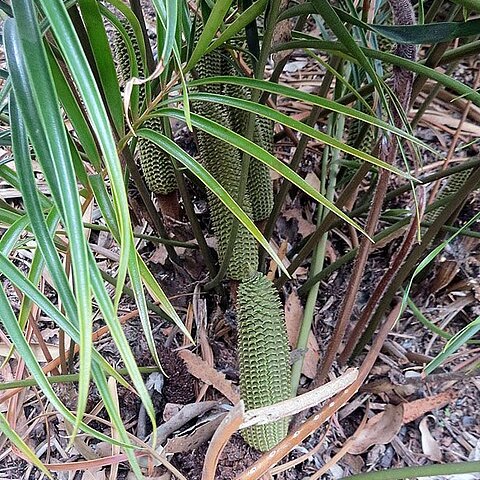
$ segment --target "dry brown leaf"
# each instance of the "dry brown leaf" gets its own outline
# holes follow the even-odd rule
[[[455,134],[455,131],[461,126],[461,134],[468,136],[480,136],[480,127],[473,123],[465,121],[462,122],[461,119],[453,118],[451,113],[445,114],[433,112],[423,114],[421,123],[430,127],[434,126],[451,134]]]
[[[302,210],[295,208],[283,211],[283,215],[287,221],[288,220],[294,219],[297,221],[298,228],[298,232],[303,238],[313,233],[316,229],[315,225],[302,217]]]
[[[43,352],[40,345],[36,343],[30,343],[30,347],[32,350],[34,355],[38,362],[42,362],[42,363],[47,361]],[[50,354],[53,359],[59,356],[59,349],[58,345],[49,344],[47,343],[47,347]],[[10,351],[10,346],[0,342],[0,356],[6,357]]]
[[[349,454],[359,454],[363,453],[373,445],[383,445],[388,443],[393,439],[400,429],[403,423],[403,404],[395,406],[390,404],[386,406],[385,411],[380,413],[369,419],[365,427],[353,441],[348,450]]]
[[[421,417],[430,411],[441,408],[450,403],[458,394],[452,389],[450,389],[437,395],[421,399],[403,404],[404,408],[403,419],[403,423],[409,423]]]
[[[227,380],[224,374],[217,371],[206,362],[199,357],[188,350],[183,350],[177,353],[184,361],[189,372],[198,379],[207,384],[212,386],[226,397],[233,405],[239,402],[240,398],[239,394],[234,387],[231,381]]]
[[[294,289],[287,297],[285,303],[285,316],[287,332],[290,345],[293,349],[296,345],[303,316],[303,306],[302,306],[297,292]]]
[[[320,180],[317,175],[313,172],[310,172],[306,175],[305,180],[305,181],[313,187],[316,191],[320,191],[320,185],[321,187]]]
[[[154,263],[157,264],[164,265],[166,260],[168,257],[168,253],[166,249],[165,245],[161,244],[156,247],[156,248],[152,255],[150,256],[149,261]]]
[[[422,450],[426,457],[431,460],[437,462],[442,462],[442,455],[440,447],[436,440],[433,437],[429,429],[428,424],[428,415],[420,422],[419,428],[421,435]]]
[[[294,289],[288,296],[285,303],[285,317],[288,337],[291,348],[295,348],[297,341],[303,317],[303,308],[297,293]],[[302,369],[302,374],[309,378],[313,379],[316,375],[318,362],[320,357],[319,352],[319,347],[316,339],[312,332],[310,331]]]
[[[286,269],[289,267],[289,262],[286,256],[288,245],[288,243],[285,239],[279,246],[275,245],[272,245],[272,240],[270,243],[277,252],[278,257],[282,262]],[[273,282],[275,278],[278,267],[276,261],[272,259],[270,262],[269,269],[267,276],[268,279]]]
[[[185,405],[184,404],[174,403],[166,403],[165,407],[164,408],[162,416],[164,421],[165,422],[169,421],[172,417],[176,415]]]
[[[91,468],[93,469],[86,470],[83,474],[81,478],[83,480],[105,480],[106,477],[103,468],[100,469],[96,468]]]
[[[164,452],[166,454],[178,453],[190,451],[197,449],[200,445],[209,440],[220,424],[228,413],[218,415],[207,423],[205,423],[197,427],[194,432],[184,436],[179,436],[169,439],[165,447]]]

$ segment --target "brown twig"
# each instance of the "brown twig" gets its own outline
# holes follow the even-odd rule
[[[231,437],[238,429],[256,425],[263,424],[293,415],[303,410],[308,409],[332,397],[345,388],[353,384],[357,378],[358,374],[356,369],[349,369],[341,376],[329,383],[298,397],[289,399],[270,406],[258,408],[245,412],[243,401],[240,401],[223,421],[215,433],[210,444],[205,457],[202,480],[214,480],[218,461],[223,450]]]
[[[371,248],[371,243],[368,237],[363,237],[359,247],[345,297],[343,299],[333,334],[324,357],[320,368],[314,381],[316,386],[322,383],[330,370],[337,352],[345,333],[348,322],[350,318]],[[377,226],[388,185],[389,175],[389,171],[383,170],[380,174],[371,208],[368,217],[366,231],[369,237],[373,237],[375,233]]]
[[[370,297],[361,314],[342,352],[339,357],[340,364],[345,364],[354,349],[357,342],[369,321],[378,303],[391,282],[396,273],[413,247],[418,229],[418,217],[422,217],[425,204],[425,197],[423,194],[420,198],[419,207],[416,214],[412,219],[410,226],[403,240],[402,244],[396,253],[388,269],[383,276]]]
[[[351,278],[348,285],[347,292],[342,302],[332,338],[329,344],[321,366],[314,381],[314,385],[319,385],[324,381],[332,365],[344,336],[355,302],[371,248],[371,243],[367,237],[363,237],[355,261]],[[407,110],[409,106],[413,81],[413,74],[401,67],[393,67],[393,93],[397,98],[399,107],[392,101],[390,102],[394,125],[400,129],[403,125],[401,110]],[[369,236],[373,237],[377,227],[388,186],[390,171],[381,170],[374,197],[368,216],[366,230]],[[395,25],[411,25],[415,23],[415,16],[410,0],[389,0],[393,13]],[[398,140],[392,136],[385,136],[380,141],[379,158],[391,165],[395,163],[398,146]],[[395,53],[402,58],[414,59],[416,55],[416,47],[412,45],[397,44]]]

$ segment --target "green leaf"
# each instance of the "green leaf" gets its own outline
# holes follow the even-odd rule
[[[154,7],[157,14],[157,18],[164,30],[163,38],[164,42],[161,56],[159,58],[166,66],[173,50],[176,45],[176,33],[178,22],[177,23],[178,11],[178,0],[153,0]],[[158,24],[157,28],[161,26]]]
[[[74,435],[84,414],[89,393],[92,341],[92,329],[91,316],[92,312],[90,278],[88,266],[86,241],[83,232],[82,213],[77,190],[76,179],[64,126],[60,113],[57,98],[37,20],[36,12],[31,0],[18,0],[13,7],[18,28],[16,32],[19,42],[19,54],[24,55],[25,64],[34,104],[29,107],[37,109],[44,129],[48,129],[47,141],[50,158],[55,160],[53,164],[57,185],[61,186],[59,194],[63,206],[62,217],[69,240],[76,300],[81,341],[80,358],[80,377],[78,387],[77,418],[74,428]],[[53,178],[48,179],[48,173],[44,172],[50,185],[55,185]],[[35,145],[33,130],[29,129],[32,140]],[[45,157],[39,157],[40,164],[44,163]],[[14,89],[17,95],[16,85]]]
[[[395,42],[407,44],[434,44],[444,42],[448,42],[457,38],[463,38],[480,34],[480,19],[475,19],[464,22],[441,22],[432,24],[428,24],[407,26],[386,26],[369,24],[370,29]]]
[[[160,303],[160,307],[189,339],[190,335],[173,307],[167,297],[159,286],[157,282],[144,263],[139,254],[137,253],[139,267],[141,271],[142,277],[146,287],[154,298]],[[92,175],[90,179],[95,195],[104,219],[106,222],[115,239],[118,241],[119,236],[118,227],[114,221],[113,206],[106,190],[104,181],[100,175]]]
[[[52,388],[37,360],[21,331],[8,299],[3,289],[0,289],[0,308],[2,312],[1,321],[5,329],[19,354],[25,363],[30,372],[35,378],[42,391],[57,411],[73,424],[76,424],[76,418],[63,404],[59,399]],[[103,441],[121,446],[128,446],[128,444],[124,444],[113,439],[97,431],[80,421],[78,426],[85,432]],[[0,260],[6,259],[0,252]]]
[[[448,341],[442,350],[425,368],[425,373],[428,374],[432,372],[461,347],[465,344],[480,331],[480,315],[461,330],[450,339]]]
[[[361,48],[366,56],[383,61],[383,62],[401,67],[418,74],[423,75],[435,81],[446,87],[450,88],[467,99],[472,101],[475,105],[480,106],[480,94],[468,86],[436,70],[423,65],[422,62],[414,62],[392,54],[368,48]],[[356,61],[350,55],[348,49],[337,42],[328,42],[312,39],[303,39],[287,42],[280,45],[273,49],[275,51],[304,48],[308,48],[334,52],[340,56],[344,56]]]
[[[135,133],[139,136],[147,139],[155,143],[166,152],[189,169],[208,189],[212,191],[248,230],[263,247],[279,266],[282,271],[286,272],[283,263],[256,226],[247,214],[240,208],[236,202],[216,179],[199,163],[178,146],[174,141],[159,133],[149,129],[141,128]],[[192,119],[197,116],[192,114]]]
[[[228,41],[245,28],[249,24],[257,19],[265,9],[266,5],[268,4],[268,0],[256,0],[230,24],[225,29],[220,35],[208,48],[205,53],[208,53]]]
[[[57,41],[71,72],[89,115],[90,121],[96,132],[98,141],[106,163],[113,195],[116,219],[120,236],[119,242],[121,247],[118,274],[118,283],[119,287],[116,292],[113,313],[117,309],[126,275],[132,250],[134,246],[127,199],[122,170],[116,150],[116,146],[110,128],[107,115],[92,73],[89,67],[72,24],[63,4],[60,0],[40,0],[46,15],[49,20]],[[123,342],[121,326],[114,313],[110,327],[113,335],[122,342],[118,347],[123,348],[124,361],[155,430],[155,414],[151,399],[140,375],[136,363],[131,361],[131,350]],[[97,297],[103,295],[103,291],[99,289],[96,293]],[[109,308],[108,302],[104,302],[103,308]],[[97,271],[95,275],[97,280],[99,274]],[[95,283],[100,289],[100,282]],[[136,278],[133,271],[132,280]]]
[[[103,22],[97,0],[78,0],[78,2],[86,29],[103,89],[104,95],[116,129],[121,135],[124,130],[124,121],[122,101],[118,80],[109,42]]]
[[[286,97],[295,99],[310,104],[319,106],[327,110],[333,111],[350,117],[358,119],[392,133],[436,154],[433,148],[416,138],[412,135],[378,118],[331,100],[304,92],[284,85],[281,85],[267,81],[244,77],[219,76],[196,80],[189,83],[190,88],[200,85],[218,83],[232,84],[265,91]],[[204,93],[200,94],[191,94],[191,99],[203,97]],[[222,96],[221,98],[226,98],[230,101],[232,101],[231,97],[226,97]],[[163,103],[172,103],[174,100],[168,100]],[[396,172],[401,175],[406,175],[403,173]]]
[[[230,7],[232,0],[222,0],[215,3],[206,23],[205,23],[197,43],[187,64],[184,70],[185,73],[191,70],[206,52],[210,44],[216,33],[223,23],[224,18]]]
[[[414,44],[433,44],[450,41],[454,39],[478,35],[480,32],[480,19],[475,19],[464,22],[440,22],[428,24],[408,25],[392,25],[369,24],[339,8],[332,7],[342,21],[356,26],[367,31],[373,31],[397,43]],[[288,9],[280,15],[280,20],[315,13],[315,7],[311,2],[307,2],[300,5],[296,5]],[[480,1],[477,6],[480,12]],[[476,0],[472,0],[472,4]]]
[[[323,205],[362,233],[368,236],[360,226],[331,202],[318,192],[295,172],[281,162],[275,157],[251,141],[215,122],[209,119],[200,116],[196,114],[192,114],[192,122],[194,126],[242,150],[265,164],[283,176],[318,202]],[[177,109],[160,109],[155,113],[184,120],[184,115],[182,111]],[[253,102],[249,102],[252,106],[251,111],[261,115],[265,113],[264,109],[274,113],[280,113],[273,110]],[[228,101],[224,101],[229,97],[219,96],[223,105],[229,105]],[[320,133],[311,128],[312,132]],[[332,141],[336,140],[332,137],[330,137]]]
[[[388,103],[385,97],[382,82],[379,78],[374,68],[361,48],[358,46],[356,41],[348,30],[343,24],[330,2],[323,0],[311,0],[311,3],[316,13],[320,14],[324,20],[339,40],[349,52],[364,69],[371,79],[381,99],[384,106],[388,109]]]

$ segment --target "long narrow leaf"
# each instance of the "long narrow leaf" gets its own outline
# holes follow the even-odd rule
[[[238,134],[211,120],[192,113],[192,124],[209,134],[231,144],[264,163],[283,176],[318,202],[333,212],[362,233],[368,236],[360,226],[310,185],[295,172],[281,162],[275,157],[251,141]],[[178,118],[183,120],[184,116],[182,111],[177,109],[160,109],[156,113]],[[252,112],[262,113],[261,106],[250,101],[254,105]],[[229,105],[226,101],[224,104]]]
[[[272,257],[284,273],[286,271],[282,262],[256,226],[247,214],[240,208],[236,202],[216,179],[200,164],[192,157],[183,150],[174,142],[169,138],[150,129],[141,128],[135,133],[139,136],[150,140],[158,145],[166,152],[188,168],[208,189],[212,191],[236,217]]]
[[[367,57],[377,59],[387,63],[401,67],[434,80],[446,87],[450,88],[467,99],[472,101],[475,105],[480,106],[480,94],[470,87],[434,69],[428,67],[419,62],[414,62],[386,52],[362,47],[363,52]],[[327,42],[310,38],[309,39],[295,40],[284,43],[273,49],[277,51],[302,48],[308,48],[326,51],[336,52],[340,55],[350,57],[348,49],[337,42]]]
[[[269,0],[257,0],[234,20],[208,48],[205,53],[208,53],[229,40],[251,23],[257,19],[265,9],[265,8]]]
[[[352,118],[355,118],[369,124],[373,125],[407,140],[425,149],[436,153],[434,149],[412,135],[378,118],[353,108],[341,104],[335,101],[321,97],[286,86],[267,81],[244,77],[222,76],[218,76],[193,81],[189,83],[190,88],[206,84],[219,83],[237,85],[260,90],[295,99],[313,105],[319,106],[327,110],[339,113]],[[197,93],[192,93],[190,98],[207,98],[207,95],[213,95],[215,94]],[[174,100],[168,100],[163,103],[170,103]],[[222,96],[221,98],[230,98]]]
[[[1,321],[4,327],[14,344],[17,351],[24,361],[31,374],[35,377],[40,388],[57,411],[73,424],[76,424],[76,418],[63,404],[59,399],[47,379],[35,356],[22,333],[20,329],[16,318],[4,291],[0,288],[0,308],[2,312]],[[85,424],[81,421],[79,426],[82,430],[100,440],[110,443],[114,443],[121,446],[129,446],[128,444],[124,444],[113,439],[97,431]],[[1,253],[0,258],[5,258]]]
[[[115,311],[121,296],[121,288],[124,283],[129,265],[129,261],[134,244],[128,208],[128,204],[122,170],[116,150],[115,144],[104,107],[95,81],[67,12],[61,0],[40,0],[58,43],[81,95],[93,126],[105,160],[110,180],[114,200],[115,212],[120,234],[119,242],[121,247],[118,276],[119,287],[115,295]],[[150,397],[141,377],[135,362],[128,362],[127,368],[129,369],[133,382],[144,404],[154,429],[156,424],[155,414]],[[118,319],[114,318],[111,325],[121,330]],[[136,280],[134,271],[131,280]]]
[[[61,184],[60,195],[63,207],[63,220],[69,239],[79,326],[81,339],[80,360],[80,375],[78,387],[77,416],[73,433],[74,437],[86,408],[89,391],[91,364],[92,336],[90,275],[88,269],[86,240],[83,234],[82,212],[77,190],[76,179],[64,126],[60,112],[57,98],[37,20],[35,9],[31,0],[18,0],[13,7],[18,28],[13,35],[19,38],[19,53],[25,57],[25,65],[34,102],[31,108],[37,107],[45,132],[48,126],[47,142],[50,158],[55,159],[53,166],[57,179],[57,184]],[[30,131],[34,144],[36,135]],[[39,158],[41,163],[44,158]],[[52,178],[49,183],[53,184]]]
[[[206,23],[205,24],[201,34],[184,71],[185,73],[191,70],[205,53],[206,52],[211,41],[222,24],[224,18],[230,7],[232,0],[222,0],[215,3]]]
[[[120,93],[120,89],[110,46],[97,0],[79,0],[78,2],[92,49],[106,101],[116,128],[117,132],[122,133],[124,129],[124,121],[122,101]]]

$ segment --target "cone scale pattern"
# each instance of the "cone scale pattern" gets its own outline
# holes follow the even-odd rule
[[[261,274],[250,275],[258,265],[258,249],[254,238],[243,225],[239,225],[235,246],[227,270],[227,278],[240,281],[237,294],[237,304],[239,343],[241,396],[248,410],[269,405],[288,398],[290,394],[290,375],[288,343],[283,312],[278,294],[272,283]],[[234,199],[238,198],[242,166],[242,153],[231,145],[199,130],[196,135],[201,162]],[[273,204],[273,194],[269,171],[262,163],[252,159],[250,164],[246,195],[243,199],[242,209],[255,220],[267,218]],[[243,111],[207,102],[198,102],[192,106],[195,112],[244,136],[247,116]],[[270,449],[286,436],[288,425],[288,418],[265,425],[259,425],[243,430],[242,434],[249,445],[262,451]],[[208,192],[213,228],[216,235],[220,260],[224,259],[235,217],[214,194]],[[201,79],[232,72],[226,68],[225,58],[219,51],[213,51],[202,58],[195,69]],[[273,150],[273,126],[257,118],[254,141],[269,151]],[[205,91],[242,98],[250,98],[250,94],[240,87],[216,84],[204,86]]]
[[[149,190],[156,194],[167,195],[175,191],[177,188],[175,173],[173,165],[168,155],[154,143],[141,137],[138,141],[138,148],[140,152],[140,163],[144,179]],[[126,45],[120,33],[116,32],[114,37],[113,46],[113,51],[117,69],[117,74],[123,83],[127,82],[131,77],[130,59]],[[129,22],[124,22],[124,26],[131,41],[135,54],[139,76],[144,77],[144,70],[141,59],[140,52],[133,29]],[[142,126],[151,129],[159,133],[163,133],[163,129],[161,119],[157,118],[153,118],[146,121]],[[140,105],[145,101],[145,89],[140,85],[139,92]]]
[[[238,182],[241,175],[241,157],[238,150],[225,142],[200,131],[196,133],[202,162],[207,169],[221,184],[235,200],[238,195]],[[258,263],[258,249],[254,238],[243,225],[239,225],[235,246],[227,270],[227,276],[234,280],[241,280],[246,277],[251,270],[256,268]],[[208,198],[211,210],[214,231],[217,239],[219,257],[222,262],[227,248],[234,219],[233,215],[214,194],[208,191]],[[203,104],[196,106],[200,114],[229,128],[229,118],[227,109],[223,105],[215,104]],[[242,207],[247,214],[251,214],[251,205],[248,195],[244,199]]]
[[[239,330],[240,388],[241,396],[244,401],[247,410],[267,406],[288,399],[290,395],[290,374],[288,342],[283,312],[278,294],[273,285],[267,278],[260,273],[256,274],[240,284],[238,291],[237,310]],[[265,425],[258,425],[242,430],[242,434],[247,443],[261,451],[269,450],[279,443],[287,434],[288,419],[284,419]]]

